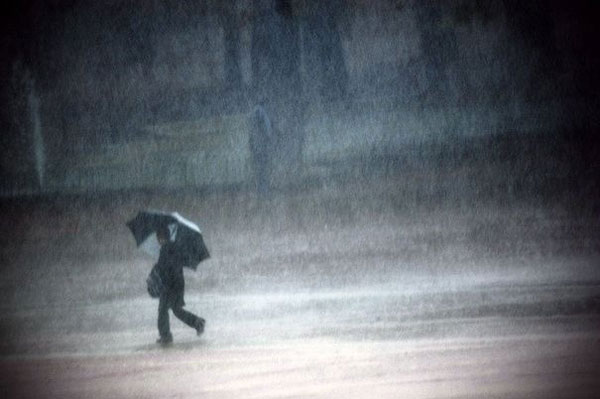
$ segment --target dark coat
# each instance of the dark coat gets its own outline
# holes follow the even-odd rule
[[[183,261],[178,257],[177,252],[174,247],[173,243],[166,243],[161,248],[159,258],[154,268],[160,277],[164,286],[164,291],[160,294],[168,300],[169,307],[181,307],[185,306],[184,297],[184,292],[185,284],[183,272]]]

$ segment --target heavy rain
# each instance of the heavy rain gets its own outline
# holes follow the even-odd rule
[[[7,398],[126,398],[141,397],[272,398],[276,397],[355,398],[591,398],[600,395],[600,194],[597,47],[599,7],[594,1],[490,0],[228,0],[181,1],[177,0],[12,0],[2,3],[0,174],[0,393]],[[159,259],[142,251],[128,222],[143,211],[178,212],[193,235],[197,227],[211,256],[194,268],[184,267],[186,317],[175,304],[169,311],[172,342],[165,342],[158,300],[149,296],[148,276]],[[183,227],[172,224],[167,234],[149,236],[154,246],[176,244]],[[196,314],[207,322],[199,331]]]

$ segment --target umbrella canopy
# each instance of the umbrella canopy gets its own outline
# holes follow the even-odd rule
[[[170,239],[184,263],[184,266],[195,270],[200,262],[206,259],[210,256],[207,248],[203,240],[201,231],[197,225],[181,216],[176,212],[169,213],[158,211],[140,211],[133,219],[129,220],[126,224],[131,231],[136,241],[137,246],[154,257],[158,257],[160,250],[160,246],[156,237],[156,230],[167,227],[170,233]]]

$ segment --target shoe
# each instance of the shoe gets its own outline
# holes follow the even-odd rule
[[[171,336],[165,336],[157,339],[156,343],[162,345],[168,345],[172,343],[173,341],[173,337]]]
[[[196,325],[196,327],[197,335],[199,336],[203,334],[205,326],[205,320],[202,318],[198,318]]]

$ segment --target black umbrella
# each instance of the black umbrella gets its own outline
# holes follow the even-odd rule
[[[197,225],[181,216],[177,212],[169,213],[157,211],[140,211],[135,217],[126,223],[135,238],[137,246],[141,248],[146,252],[153,256],[157,257],[160,251],[160,247],[156,237],[156,230],[167,227],[170,233],[170,238],[184,263],[184,266],[195,270],[200,262],[206,259],[210,256],[207,248],[203,240],[202,233]]]

